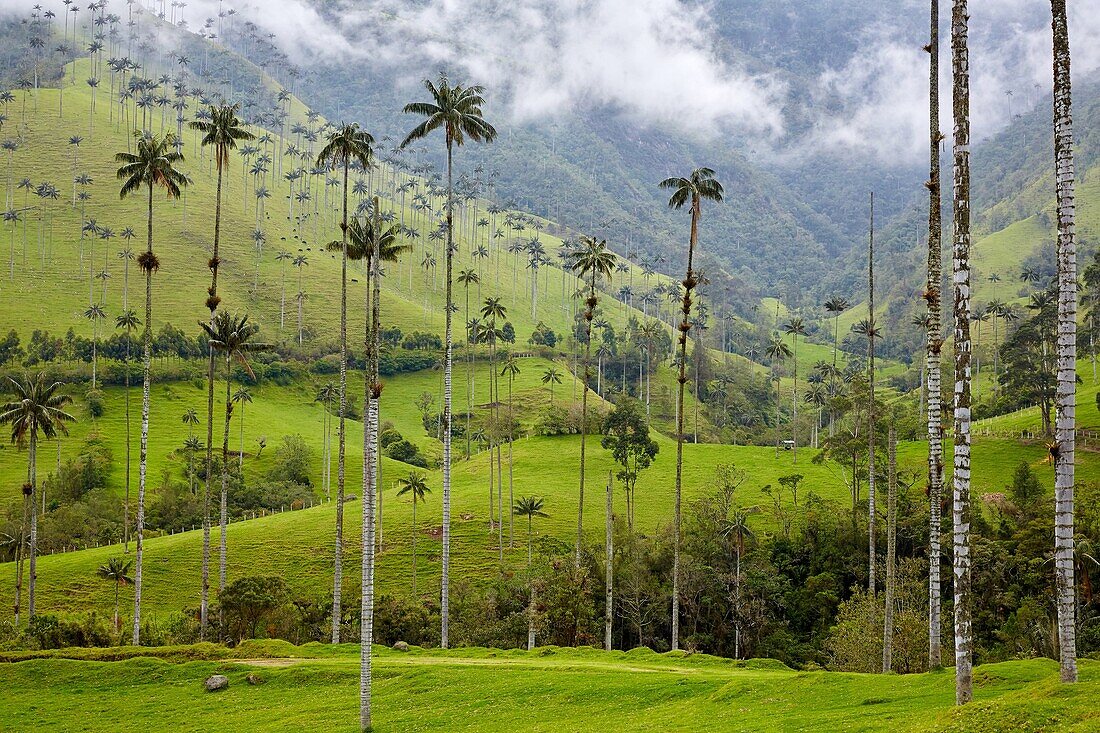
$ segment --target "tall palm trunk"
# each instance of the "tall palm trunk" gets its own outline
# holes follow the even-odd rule
[[[870,199],[870,226],[868,256],[868,289],[869,317],[867,338],[868,342],[868,492],[869,506],[868,510],[869,522],[868,536],[869,562],[868,589],[873,596],[876,592],[876,493],[875,438],[875,366],[874,275],[874,195],[872,191]]]
[[[605,524],[605,611],[604,634],[604,647],[606,651],[612,651],[613,600],[613,534],[612,529],[613,521],[612,472],[609,471],[606,493]]]
[[[209,593],[210,534],[211,530],[210,515],[210,507],[213,467],[213,434],[214,400],[216,369],[215,350],[212,344],[209,348],[207,370],[207,430],[205,478],[203,509],[202,581],[200,612],[200,638],[204,640],[208,624]],[[217,291],[217,284],[219,265],[221,199],[223,175],[223,167],[219,164],[217,179],[214,236],[211,256],[209,263],[211,274],[211,283],[206,304],[210,312],[210,323],[213,328],[215,315],[219,302]]]
[[[701,203],[697,195],[693,195],[689,247],[686,276],[683,283],[684,293],[682,304],[682,319],[679,327],[680,333],[678,338],[680,355],[678,379],[677,414],[677,449],[675,483],[674,518],[674,538],[671,639],[671,648],[675,650],[679,649],[679,582],[683,456],[684,424],[684,400],[686,377],[686,352],[687,338],[690,327],[691,295],[696,283],[693,268],[694,250],[697,242],[698,220],[701,208]]]
[[[368,282],[374,282],[374,290],[369,317],[365,312],[367,362],[365,372],[365,388],[366,412],[364,422],[361,576],[361,626],[360,713],[361,729],[368,732],[371,728],[372,663],[375,554],[375,500],[379,496],[377,474],[380,458],[376,451],[379,408],[381,389],[378,372],[378,348],[380,305],[379,271],[381,254],[379,244],[379,198],[374,199],[374,222],[375,250],[368,257]],[[414,491],[414,514],[416,496]]]
[[[28,455],[29,464],[28,473],[30,488],[30,525],[29,548],[30,559],[29,565],[28,606],[28,619],[33,620],[35,616],[36,604],[36,572],[37,550],[37,521],[38,511],[36,499],[37,490],[36,471],[37,453],[37,428],[30,430],[30,435]]]
[[[453,349],[452,314],[453,228],[453,133],[449,125],[446,132],[447,162],[446,242],[445,263],[445,351],[444,374],[444,400],[442,420],[443,438],[443,506],[441,604],[441,647],[447,649],[449,642],[450,523],[451,501],[451,464],[452,438],[451,434]]]
[[[129,549],[130,528],[129,523],[131,460],[131,434],[130,411],[130,328],[127,326],[127,340],[124,366],[125,370],[124,381],[125,407],[125,428],[126,432],[125,445],[125,479],[124,518],[124,553],[128,553]]]
[[[797,463],[797,443],[798,395],[798,386],[797,333],[792,333],[793,359],[793,383],[792,406],[792,464]],[[698,383],[695,388],[698,390]]]
[[[381,473],[382,467],[379,424],[380,406],[379,402],[381,393],[380,370],[381,329],[380,320],[381,288],[381,266],[380,253],[376,253],[372,263],[370,279],[373,285],[373,296],[371,310],[371,379],[377,390],[373,397],[373,411],[371,415],[374,437],[371,447],[374,458],[373,466],[374,470],[372,481],[377,502],[376,515],[375,552],[382,552],[382,508]],[[375,196],[374,204],[375,214],[374,231],[379,233],[381,226],[379,213],[380,200]]]
[[[883,673],[889,673],[892,669],[892,659],[894,631],[895,576],[897,507],[896,494],[896,430],[891,424],[888,435],[887,536],[885,603],[883,656]]]
[[[954,0],[951,25],[952,41],[954,140],[954,166],[953,187],[954,209],[953,253],[954,311],[954,400],[953,542],[954,618],[956,677],[956,704],[966,704],[972,699],[972,612],[970,526],[970,448],[971,442],[970,419],[971,385],[970,373],[971,351],[970,328],[970,152],[968,22],[967,0]]]
[[[343,521],[345,489],[347,381],[347,364],[348,360],[347,339],[347,274],[348,178],[349,161],[345,157],[343,177],[343,203],[341,227],[342,235],[341,260],[341,295],[339,393],[337,495],[334,559],[333,600],[331,637],[333,643],[340,643],[342,619],[342,583]]]
[[[232,368],[230,352],[227,351],[225,363],[226,374],[225,411],[223,434],[219,526],[219,592],[224,591],[226,583],[227,561],[227,526],[228,522],[227,507],[229,468],[228,456],[230,433],[230,425],[232,412],[231,383]],[[219,603],[219,624],[224,624],[224,610]]]
[[[532,564],[532,533],[533,515],[528,514],[528,550],[527,571],[529,590],[528,623],[528,640],[527,647],[528,651],[533,650],[535,643],[536,636],[535,627],[535,588],[531,574]]]
[[[1056,424],[1054,457],[1055,465],[1055,563],[1061,681],[1069,683],[1077,681],[1075,621],[1074,534],[1074,468],[1075,422],[1077,273],[1075,233],[1075,179],[1071,106],[1070,54],[1066,5],[1066,0],[1051,0],[1054,59],[1054,113],[1056,188],[1058,223],[1058,314]]]
[[[942,238],[940,144],[943,138],[939,118],[939,0],[930,0],[930,59],[930,171],[927,185],[929,192],[929,222],[926,295],[927,309],[926,366],[929,506],[930,510],[929,559],[929,605],[928,628],[929,645],[928,666],[933,669],[941,666],[941,608],[942,604],[941,569],[942,498],[944,485],[941,366],[942,332],[942,304],[941,244]]]
[[[584,355],[582,386],[582,416],[580,432],[580,473],[577,530],[577,537],[575,551],[575,566],[580,569],[583,538],[583,519],[585,476],[586,439],[587,429],[587,403],[591,342],[592,321],[597,300],[596,291],[596,282],[597,270],[593,267],[591,275],[589,297],[586,304],[585,319],[586,337]]]
[[[136,540],[134,585],[135,591],[132,643],[136,646],[140,644],[140,622],[142,587],[144,515],[147,468],[152,346],[152,327],[151,323],[152,301],[152,276],[155,262],[148,261],[143,264],[146,276],[145,301],[145,314],[143,340],[143,376],[141,432],[139,448],[139,476],[138,499],[135,534]],[[152,261],[153,237],[153,184],[150,180],[148,193],[147,232],[147,258]]]

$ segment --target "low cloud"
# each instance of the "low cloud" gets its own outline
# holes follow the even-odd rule
[[[767,137],[782,135],[785,88],[768,77],[754,75],[719,58],[716,37],[704,7],[688,7],[678,0],[428,0],[416,3],[393,0],[345,0],[331,5],[324,18],[301,0],[280,1],[276,12],[270,4],[247,0],[234,3],[240,13],[264,31],[275,35],[281,46],[296,60],[354,58],[405,66],[412,62],[461,68],[480,83],[502,91],[514,118],[522,123],[602,105],[639,120],[712,134],[731,124]],[[185,10],[193,28],[218,12],[216,0],[193,0]]]
[[[878,25],[864,29],[858,51],[852,58],[820,75],[814,96],[815,108],[830,110],[817,114],[808,141],[813,148],[863,152],[885,161],[922,160],[927,148],[928,122],[928,56],[922,49],[929,33],[925,28],[909,33],[894,27]],[[994,0],[972,4],[970,22],[971,122],[973,139],[982,140],[1005,128],[1014,116],[1029,110],[1050,94],[1052,59],[1049,5],[1023,0]],[[1078,3],[1069,5],[1074,77],[1078,79],[1100,67],[1100,15]],[[951,127],[951,89],[950,4],[941,2],[941,128],[949,135]],[[904,13],[927,13],[927,4],[905,0]]]

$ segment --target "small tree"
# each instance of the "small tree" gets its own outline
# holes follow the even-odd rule
[[[615,407],[605,420],[603,430],[605,434],[601,442],[602,447],[612,452],[613,457],[622,468],[617,474],[617,478],[623,483],[627,507],[627,519],[629,530],[633,532],[634,502],[634,491],[640,472],[648,468],[659,451],[659,444],[650,437],[646,419],[638,400],[626,397],[618,401]]]
[[[517,516],[528,517],[528,550],[527,571],[529,590],[528,623],[528,650],[533,649],[535,641],[535,591],[533,581],[531,577],[532,555],[533,518],[538,517],[546,518],[550,515],[543,512],[543,499],[535,497],[525,497],[516,502],[512,513]]]
[[[219,603],[228,628],[233,629],[233,635],[238,641],[247,638],[255,638],[258,626],[265,616],[283,604],[289,595],[288,589],[282,578],[275,576],[245,576],[232,582],[219,592]]]
[[[431,489],[427,486],[424,473],[413,471],[406,477],[397,479],[397,484],[400,488],[397,493],[399,497],[410,493],[412,501],[412,590],[414,597],[416,593],[417,561],[416,550],[417,526],[416,517],[416,507],[418,502],[423,503],[427,494],[431,493]]]
[[[121,586],[130,584],[134,581],[129,574],[133,565],[133,561],[119,557],[113,557],[105,564],[100,566],[97,571],[97,577],[114,582],[114,606],[113,621],[116,632],[120,630],[119,607],[119,591]]]

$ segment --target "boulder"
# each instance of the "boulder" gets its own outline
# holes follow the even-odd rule
[[[409,646],[406,642],[402,641],[398,641],[393,645],[393,649],[398,651],[405,652],[409,651]]]
[[[213,675],[205,680],[204,685],[206,692],[212,692],[227,689],[229,685],[229,679],[224,675]]]
[[[263,680],[258,674],[253,672],[248,674],[246,678],[247,684],[254,686],[258,685],[263,684]]]

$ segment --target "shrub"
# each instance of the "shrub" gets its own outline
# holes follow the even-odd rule
[[[269,481],[276,483],[289,482],[311,487],[310,472],[313,457],[312,450],[301,436],[296,434],[283,436],[282,442],[275,452],[274,463],[268,475]]]

